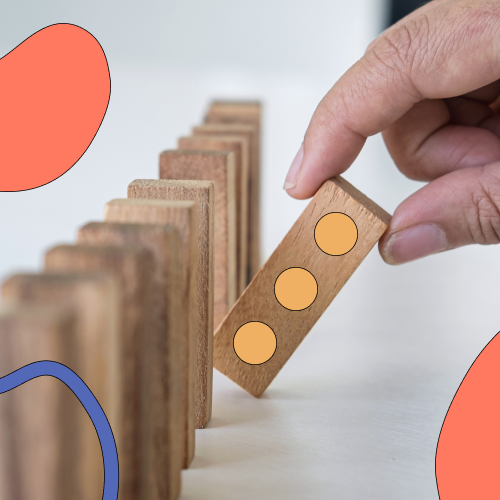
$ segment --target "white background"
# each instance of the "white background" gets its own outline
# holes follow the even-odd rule
[[[216,371],[213,418],[207,430],[197,431],[197,455],[190,470],[183,472],[183,499],[304,499],[309,498],[438,499],[434,474],[434,455],[441,424],[454,394],[472,361],[499,329],[498,247],[469,247],[399,267],[388,267],[373,250],[262,398],[257,401]],[[1,1],[0,6],[0,56],[6,53],[38,29],[57,22],[71,22],[87,29],[100,41],[108,58],[112,81],[112,95],[107,115],[95,140],[82,159],[60,179],[39,189],[22,193],[0,193],[0,276],[39,268],[45,249],[57,243],[72,241],[78,227],[91,220],[102,220],[103,205],[112,198],[125,197],[127,184],[137,178],[157,178],[159,151],[175,147],[176,140],[200,121],[211,97],[259,98],[265,103],[262,200],[263,254],[269,256],[307,203],[292,200],[281,190],[288,167],[294,157],[315,106],[338,77],[362,55],[368,43],[381,31],[385,16],[383,0],[238,1],[234,0],[118,1]],[[390,212],[421,184],[407,180],[396,170],[379,137],[374,137],[345,177]]]

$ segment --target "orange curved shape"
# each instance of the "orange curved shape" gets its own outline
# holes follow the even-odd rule
[[[436,476],[440,500],[469,500],[473,499],[490,500],[500,498],[500,334],[497,334],[478,356],[461,383],[451,404],[441,430],[436,453]]]
[[[69,24],[56,24],[37,31],[0,60],[0,191],[19,191],[31,189],[44,185],[61,176],[77,162],[89,146],[96,134],[107,110],[110,94],[111,84],[107,60],[100,44],[89,32],[77,26]]]

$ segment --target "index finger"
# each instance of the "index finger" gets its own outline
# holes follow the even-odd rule
[[[368,137],[384,130],[402,116],[416,103],[422,100],[458,96],[484,86],[500,77],[500,39],[499,33],[500,5],[496,1],[459,0],[445,3],[439,2],[434,7],[414,12],[398,25],[384,33],[372,44],[364,56],[345,73],[318,105],[305,135],[304,142],[291,168],[284,187],[291,196],[302,199],[312,196],[326,179],[344,172],[356,158]]]

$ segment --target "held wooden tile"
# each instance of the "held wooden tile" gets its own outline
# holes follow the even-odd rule
[[[196,363],[197,367],[195,420],[196,428],[205,428],[211,417],[212,401],[213,353],[214,275],[214,183],[210,181],[180,180],[135,180],[128,187],[128,198],[133,199],[176,200],[194,201],[198,205],[198,279],[197,291],[198,299],[197,330],[197,348]]]
[[[181,244],[180,249],[180,277],[179,288],[174,291],[180,295],[180,308],[176,313],[178,319],[180,338],[179,352],[180,356],[180,372],[184,376],[182,392],[184,396],[183,408],[181,419],[183,423],[183,438],[184,442],[182,464],[183,468],[188,468],[194,456],[195,444],[196,369],[196,353],[198,300],[197,287],[198,253],[198,207],[196,202],[190,201],[174,201],[139,199],[117,199],[109,202],[105,209],[105,221],[111,223],[131,223],[169,225],[176,228],[180,235]]]
[[[172,150],[163,152],[160,156],[160,178],[171,180],[198,180],[213,181],[215,190],[214,207],[214,243],[215,247],[214,262],[214,328],[218,326],[236,300],[236,224],[234,154],[230,152]]]
[[[69,498],[83,499],[77,483],[79,444],[75,437],[80,431],[81,415],[86,412],[70,390],[59,380],[49,376],[36,378],[0,396],[0,477],[0,499],[14,499],[65,500]],[[37,361],[50,360],[65,364],[78,372],[74,330],[75,324],[74,317],[68,309],[60,307],[45,307],[22,305],[3,305],[0,310],[0,376],[4,376],[21,367]]]
[[[325,182],[280,244],[240,298],[217,331],[214,338],[214,366],[254,396],[260,397],[340,290],[387,228],[390,218],[388,214],[342,178],[338,177]],[[315,229],[321,218],[330,213],[341,213],[353,220],[357,228],[357,241],[352,249],[343,255],[330,255],[321,250],[315,239]],[[301,268],[311,274],[316,282],[317,295],[312,303],[301,310],[289,310],[278,301],[275,288],[279,275],[290,268]],[[236,345],[234,339],[239,328],[250,322],[262,323],[271,329],[275,337],[275,351],[270,351],[271,358],[256,365],[242,361],[235,351],[241,349],[240,344]],[[302,291],[301,287],[292,288],[293,293]],[[250,344],[251,348],[261,349],[261,345]],[[335,229],[328,233],[340,237]]]
[[[180,240],[178,231],[174,227],[152,225],[132,224],[119,224],[92,222],[80,228],[77,234],[77,243],[99,249],[114,245],[118,248],[141,248],[152,256],[151,318],[154,328],[150,338],[151,342],[146,342],[144,356],[144,379],[142,402],[145,406],[146,435],[144,439],[146,460],[143,464],[143,473],[146,480],[146,497],[155,499],[164,498],[177,498],[180,490],[180,475],[182,451],[182,417],[183,403],[181,363],[180,356],[180,323],[176,313],[180,306],[180,296],[175,292],[180,284],[179,266],[180,260]]]
[[[117,371],[116,357],[119,313],[118,290],[114,277],[108,274],[68,274],[44,273],[42,274],[18,274],[12,276],[2,284],[2,296],[5,302],[16,304],[27,304],[55,306],[64,305],[71,309],[75,316],[75,328],[73,341],[78,358],[78,365],[68,366],[78,373],[96,397],[102,407],[109,410],[115,398]],[[101,447],[93,425],[84,409],[78,412],[77,429],[73,439],[77,439],[78,459],[72,464],[77,472],[77,486],[81,500],[92,500],[102,495],[104,476]],[[135,415],[131,414],[129,418],[133,419]],[[123,499],[127,497],[124,490]],[[139,426],[139,421],[134,425]]]
[[[176,438],[180,431],[180,396],[171,390],[171,374],[166,370],[173,367],[167,356],[165,329],[165,319],[160,310],[163,304],[162,287],[165,277],[158,269],[152,253],[139,242],[135,245],[60,245],[48,251],[45,257],[45,267],[48,271],[61,272],[111,272],[118,278],[122,312],[118,359],[121,375],[118,385],[119,404],[118,417],[110,418],[120,458],[120,497],[133,488],[128,485],[132,477],[140,477],[139,497],[148,500],[177,499],[180,489],[180,466],[176,457],[180,452],[180,440]],[[163,229],[166,247],[171,248],[174,256],[178,250],[178,236],[176,231]],[[140,415],[141,427],[138,432],[133,425],[137,411]],[[175,283],[176,270],[172,269],[173,279]],[[130,470],[133,466],[137,467],[136,472]],[[126,435],[136,437],[127,440]]]
[[[200,126],[194,127],[192,131],[193,135],[228,135],[242,137],[248,140],[250,157],[249,164],[249,193],[248,197],[249,203],[248,218],[248,236],[247,285],[251,281],[260,268],[261,264],[260,237],[260,188],[259,184],[260,174],[259,127],[257,123],[207,123]]]
[[[231,151],[235,154],[236,197],[237,263],[237,295],[239,296],[246,287],[247,260],[248,254],[247,248],[248,244],[248,218],[249,202],[248,198],[249,188],[249,146],[248,141],[240,136],[210,136],[198,136],[184,137],[179,139],[178,144],[179,149],[211,150],[226,151]]]

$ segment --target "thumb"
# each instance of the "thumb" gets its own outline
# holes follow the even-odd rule
[[[384,260],[390,264],[400,264],[443,251],[474,243],[481,244],[496,244],[500,242],[500,161],[481,167],[475,167],[458,170],[441,177],[425,186],[401,203],[396,210],[387,232],[379,243],[379,250]]]

